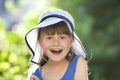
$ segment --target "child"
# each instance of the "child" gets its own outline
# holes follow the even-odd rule
[[[28,79],[29,80],[88,80],[87,63],[86,59],[85,61],[86,55],[84,48],[81,43],[79,39],[74,31],[74,21],[71,15],[66,11],[59,9],[55,9],[57,10],[49,10],[43,13],[40,18],[39,24],[34,28],[27,33],[25,37],[26,42],[30,50],[32,51],[33,55],[31,59],[31,60],[34,64],[35,65],[36,63],[36,66],[33,66],[30,69],[30,73]]]

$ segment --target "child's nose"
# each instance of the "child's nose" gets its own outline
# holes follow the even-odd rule
[[[54,44],[56,46],[60,45],[59,44],[59,40],[58,39],[54,39],[53,45]]]

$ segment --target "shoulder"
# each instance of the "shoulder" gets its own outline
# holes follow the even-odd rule
[[[80,71],[84,71],[82,70],[87,69],[87,60],[86,62],[85,58],[81,57],[79,57],[77,63],[76,70],[77,68],[76,72],[77,70]]]
[[[78,59],[77,66],[80,66],[78,67],[83,66],[87,65],[87,61],[85,60],[86,59],[80,56]]]
[[[87,80],[88,76],[87,78],[88,74],[87,62],[83,57],[79,57],[77,63],[76,69],[75,76],[74,75],[75,80]]]

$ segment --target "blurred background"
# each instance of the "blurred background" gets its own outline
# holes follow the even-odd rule
[[[26,80],[27,76],[27,72],[30,64],[30,59],[31,53],[27,47],[25,42],[24,39],[25,34],[38,23],[38,21],[40,14],[44,11],[48,9],[60,8],[66,10],[74,17],[75,23],[75,30],[76,32],[79,36],[85,48],[88,55],[89,75],[89,80],[120,80],[120,28],[120,0],[0,0],[0,80]]]

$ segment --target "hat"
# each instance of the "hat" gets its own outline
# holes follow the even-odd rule
[[[60,9],[57,9],[53,10],[48,10],[43,13],[40,17],[38,25],[37,25],[25,35],[25,40],[27,44],[27,45],[31,51],[33,55],[32,54],[31,61],[35,63],[39,63],[39,58],[40,60],[41,55],[43,52],[41,47],[39,43],[37,37],[38,39],[38,31],[40,28],[47,27],[47,26],[55,24],[60,22],[63,21],[66,23],[70,31],[73,35],[74,37],[74,41],[72,45],[72,52],[73,52],[77,55],[79,55],[85,58],[86,58],[86,55],[85,50],[80,40],[74,31],[74,20],[72,16],[66,11]]]

